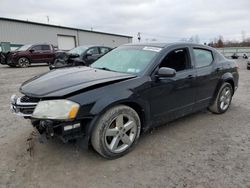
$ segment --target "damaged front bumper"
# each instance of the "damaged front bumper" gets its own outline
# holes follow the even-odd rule
[[[82,138],[85,136],[85,132],[83,123],[80,121],[71,121],[67,122],[48,120],[43,120],[31,119],[31,121],[32,125],[36,128],[39,133],[44,136],[48,139],[56,137],[60,138],[64,143],[66,143],[71,140],[76,140],[74,139]]]
[[[32,124],[37,130],[40,134],[43,140],[44,140],[44,138],[48,139],[56,137],[60,138],[64,143],[68,142],[70,140],[76,140],[80,139],[80,143],[82,147],[86,148],[88,144],[87,143],[89,142],[85,141],[88,125],[92,118],[88,118],[80,120],[74,120],[64,121],[52,120],[36,119],[32,118],[33,111],[35,110],[36,106],[40,100],[40,99],[28,97],[29,96],[16,97],[18,96],[14,95],[11,98],[11,111],[15,114],[22,117],[30,119]]]

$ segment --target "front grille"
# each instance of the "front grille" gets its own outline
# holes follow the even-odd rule
[[[35,98],[26,96],[22,96],[24,97],[21,97],[20,101],[26,103],[35,103],[39,102],[40,99],[39,98]]]
[[[17,96],[13,95],[11,98],[11,111],[16,114],[27,118],[32,116],[34,110],[36,106],[40,99],[38,98],[34,98],[26,96],[23,96],[19,98]]]

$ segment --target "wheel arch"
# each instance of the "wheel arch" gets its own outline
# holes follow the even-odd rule
[[[233,95],[235,91],[235,85],[233,79],[228,79],[224,81],[228,83],[232,86],[233,91]]]
[[[143,129],[145,128],[145,124],[146,120],[145,111],[143,107],[139,104],[135,102],[123,102],[119,104],[124,105],[131,107],[129,108],[131,108],[136,111],[140,119],[141,123],[142,130]]]
[[[213,103],[216,97],[218,92],[220,89],[220,88],[225,82],[230,84],[231,85],[233,90],[233,94],[234,94],[235,88],[234,78],[232,74],[230,73],[225,73],[220,79],[215,89],[212,99],[211,103]]]
[[[228,73],[223,74],[221,78],[221,85],[225,82],[229,83],[231,85],[233,90],[233,94],[234,94],[235,88],[234,77],[232,73],[226,72]]]

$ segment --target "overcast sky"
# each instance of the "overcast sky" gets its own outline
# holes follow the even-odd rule
[[[49,23],[64,26],[68,26],[86,29],[91,29],[99,31],[135,36],[134,41],[136,41],[137,33],[141,32],[142,41],[151,41],[155,39],[158,41],[167,42],[179,41],[183,38],[189,38],[198,34],[201,42],[208,42],[221,34],[225,40],[242,40],[242,36],[250,37],[250,0],[87,0],[32,0],[0,0],[0,17],[6,17],[26,20],[38,22],[47,23],[47,16],[49,16]]]

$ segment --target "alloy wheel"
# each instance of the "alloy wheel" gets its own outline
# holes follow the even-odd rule
[[[19,59],[18,62],[19,66],[23,68],[28,67],[29,63],[29,60],[27,58],[23,57]]]
[[[108,127],[105,132],[105,142],[106,146],[111,152],[116,153],[120,153],[124,151],[132,145],[135,138],[137,134],[137,126],[135,122],[135,119],[129,115],[125,114],[120,114],[112,121]]]
[[[220,102],[219,104],[221,109],[224,110],[226,110],[229,106],[231,101],[231,97],[232,97],[231,91],[229,87],[225,87],[222,91],[221,93],[219,102]]]

